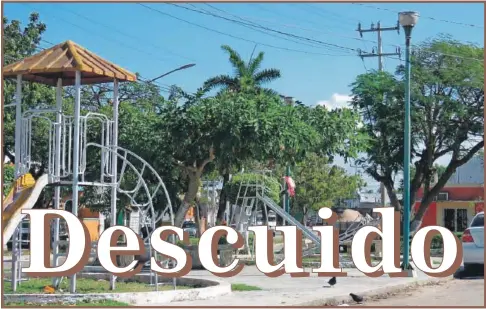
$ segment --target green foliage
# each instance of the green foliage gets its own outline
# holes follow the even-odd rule
[[[262,289],[256,286],[249,285],[240,283],[232,283],[231,286],[232,291],[255,291],[262,290]]]
[[[229,56],[229,60],[235,72],[233,76],[227,75],[221,75],[208,79],[204,84],[203,88],[207,91],[217,88],[222,88],[222,90],[230,90],[231,92],[238,93],[244,91],[258,90],[270,94],[275,94],[275,91],[267,88],[262,88],[263,85],[281,77],[280,71],[276,69],[267,69],[259,70],[265,54],[261,51],[256,57],[251,59],[248,63],[245,63],[237,52],[228,45],[224,45],[221,47]]]
[[[317,210],[323,207],[333,207],[336,200],[350,198],[354,197],[356,193],[364,184],[360,176],[356,175],[351,176],[347,174],[345,169],[334,165],[330,165],[328,159],[324,157],[320,157],[315,154],[309,154],[305,160],[298,164],[293,170],[294,177],[293,178],[296,185],[296,194],[294,200],[293,207],[312,209]]]
[[[280,200],[280,184],[278,179],[276,178],[255,173],[240,173],[233,176],[228,184],[227,190],[228,194],[229,201],[234,204],[236,204],[236,199],[241,185],[243,185],[241,189],[240,196],[244,196],[245,191],[247,196],[256,196],[258,189],[258,193],[261,194],[261,189],[250,186],[256,184],[264,184],[267,189],[265,193],[268,197],[272,199],[275,203],[279,204]],[[251,185],[246,187],[247,184]]]
[[[446,36],[440,36],[415,46],[412,57],[411,92],[411,157],[416,169],[410,184],[411,192],[410,200],[414,202],[417,189],[424,186],[425,192],[420,208],[415,215],[414,228],[418,227],[421,220],[431,202],[457,168],[465,163],[484,147],[484,79],[483,48],[470,44],[461,43]],[[375,72],[359,75],[352,85],[352,105],[362,116],[363,122],[362,133],[367,134],[370,140],[364,157],[357,162],[376,180],[384,183],[394,207],[400,211],[401,206],[396,196],[394,176],[403,169],[404,85],[404,66],[399,66],[395,75],[384,72]],[[452,159],[445,169],[439,170],[442,174],[437,183],[432,183],[436,161],[446,155],[450,155]]]
[[[348,108],[336,109],[330,111],[323,107],[319,106],[314,107],[298,105],[294,108],[300,112],[302,121],[311,126],[318,134],[319,138],[314,146],[308,150],[316,153],[322,156],[326,156],[331,162],[336,155],[343,156],[346,162],[348,158],[354,158],[369,145],[369,136],[359,129],[360,118],[360,114],[354,110]]]
[[[20,21],[16,20],[9,21],[6,17],[3,18],[4,36],[3,35],[5,64],[9,64],[36,53],[43,33],[46,31],[46,25],[40,21],[39,13],[32,13],[29,17],[28,24],[22,29]],[[53,88],[36,83],[26,82],[22,82],[22,104],[23,110],[35,108],[45,108],[54,106],[55,98],[55,92]],[[42,169],[47,162],[48,139],[46,138],[49,128],[48,121],[43,119],[35,118],[32,124],[32,161],[40,163],[33,166]],[[14,142],[15,120],[15,108],[11,107],[4,110],[4,152],[14,163]],[[15,103],[14,98],[16,90],[16,80],[8,79],[3,81],[4,89],[4,105]]]
[[[199,238],[196,238],[192,237],[190,238],[189,239],[189,245],[194,246],[199,244]],[[222,236],[218,241],[218,245],[223,245],[228,244],[227,239],[226,241],[226,236]],[[177,240],[176,245],[180,247],[182,247],[187,246],[181,240]]]
[[[9,193],[14,183],[15,177],[15,166],[10,164],[4,164],[3,171],[3,198],[5,198]]]

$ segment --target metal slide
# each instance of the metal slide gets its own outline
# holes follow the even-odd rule
[[[25,215],[21,214],[22,209],[29,209],[33,208],[45,186],[48,184],[48,174],[41,176],[36,182],[33,178],[31,174],[26,174],[18,178],[11,191],[3,202],[2,224],[3,230],[3,245],[6,245],[12,236],[15,230],[22,220]]]
[[[292,216],[284,211],[284,209],[276,204],[273,200],[266,196],[262,196],[258,193],[256,197],[268,207],[277,213],[277,214],[288,222],[295,226],[302,231],[304,235],[310,239],[320,248],[320,237],[313,233],[313,231],[309,229],[302,224]]]

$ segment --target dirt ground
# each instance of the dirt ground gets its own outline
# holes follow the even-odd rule
[[[484,306],[484,278],[476,279],[457,279],[442,281],[437,284],[427,286],[411,288],[397,293],[382,296],[372,299],[365,299],[361,305],[366,307],[383,306]],[[349,303],[352,306],[357,305]]]

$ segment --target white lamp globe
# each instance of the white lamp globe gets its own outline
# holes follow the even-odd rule
[[[412,27],[416,25],[418,21],[419,17],[419,15],[417,12],[411,11],[407,11],[409,12],[400,12],[399,15],[399,20],[400,24],[404,27]]]

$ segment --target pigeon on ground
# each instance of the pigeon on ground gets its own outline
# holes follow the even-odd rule
[[[328,282],[328,283],[331,287],[335,285],[337,282],[336,277],[332,277]]]
[[[358,303],[362,303],[363,299],[363,297],[352,293],[349,294],[354,301]]]

